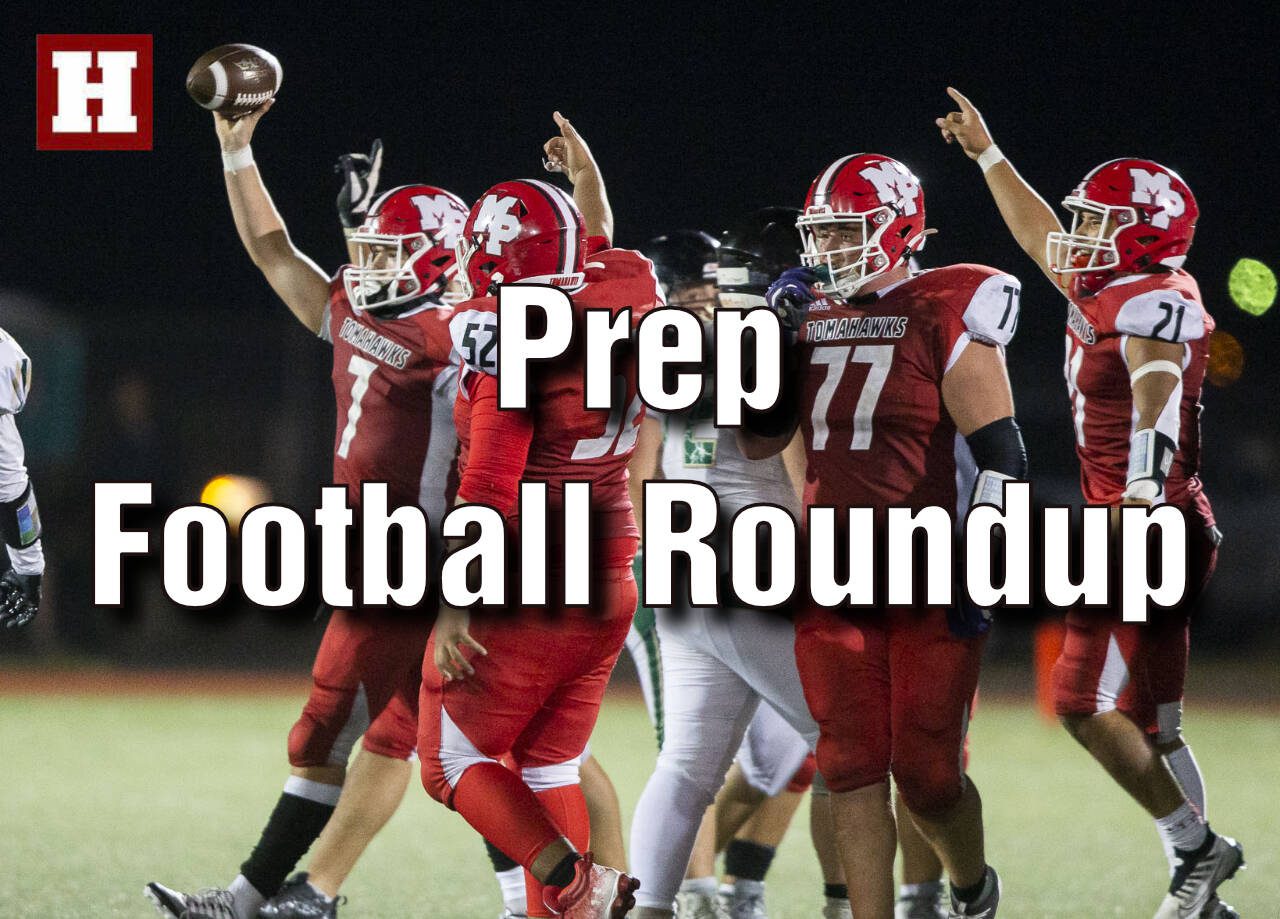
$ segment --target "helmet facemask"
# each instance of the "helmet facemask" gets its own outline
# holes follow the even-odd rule
[[[415,269],[415,263],[429,252],[431,247],[424,233],[400,236],[358,231],[349,238],[357,251],[357,264],[346,267],[343,278],[349,300],[356,309],[377,311],[402,304],[422,296],[424,292],[421,279]],[[381,264],[375,266],[379,254],[386,253]]]
[[[853,296],[869,281],[887,272],[893,267],[894,261],[881,245],[881,238],[897,214],[893,208],[887,205],[864,213],[836,213],[827,206],[808,209],[796,222],[802,241],[801,264],[817,271],[819,278],[816,289],[823,293],[846,299]],[[823,226],[838,228],[851,226],[861,229],[862,243],[824,251],[814,229]]]
[[[1057,274],[1070,274],[1114,271],[1120,266],[1121,257],[1116,245],[1115,236],[1124,228],[1135,224],[1138,220],[1136,210],[1132,207],[1100,204],[1078,195],[1070,195],[1062,203],[1073,215],[1070,232],[1053,231],[1048,234],[1046,240],[1046,259],[1051,271]],[[1081,232],[1082,224],[1091,217],[1096,219],[1096,231],[1092,233]]]

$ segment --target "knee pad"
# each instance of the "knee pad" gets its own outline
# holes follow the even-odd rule
[[[481,753],[452,720],[442,708],[440,714],[441,726],[439,746],[436,750],[419,750],[423,786],[433,798],[450,807],[454,787],[465,770],[471,766],[480,763],[498,763],[498,761]]]
[[[309,698],[300,717],[291,730],[288,739],[288,754],[290,765],[299,768],[322,766],[346,766],[356,740],[369,728],[369,715],[366,695],[362,686],[351,689],[340,689],[314,684]]]
[[[692,769],[687,768],[688,764],[668,762],[664,764],[661,754],[655,768],[655,773],[660,770],[674,777],[676,783],[696,793],[695,807],[700,811],[711,805],[724,781],[724,775],[713,777],[707,774],[707,770]]]
[[[967,780],[958,768],[958,763],[928,762],[894,764],[893,775],[899,791],[909,810],[923,817],[931,818],[946,814],[959,802]]]

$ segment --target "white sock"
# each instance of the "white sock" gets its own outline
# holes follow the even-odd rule
[[[505,871],[495,872],[495,876],[499,884],[505,908],[515,914],[522,916],[527,912],[527,905],[525,879],[525,870],[519,865]]]
[[[1202,818],[1207,822],[1206,794],[1202,774],[1190,747],[1185,745],[1165,756],[1166,761],[1190,803],[1198,810]]]
[[[902,884],[899,888],[899,899],[912,900],[935,900],[943,893],[943,886],[941,881],[930,881],[913,884]]]
[[[690,878],[682,881],[679,888],[679,893],[696,893],[715,898],[718,888],[718,884],[715,876],[706,876],[708,877]]]
[[[238,919],[254,919],[260,907],[265,903],[267,898],[262,894],[242,875],[238,875],[227,888],[232,895],[235,913]]]
[[[718,891],[720,896],[726,898],[730,898],[733,896],[734,888],[734,884],[727,882],[720,882]]]
[[[1168,846],[1185,851],[1198,849],[1204,842],[1207,837],[1207,827],[1201,817],[1189,803],[1184,803],[1170,814],[1155,821],[1159,833]]]
[[[733,894],[736,899],[762,896],[765,888],[765,882],[748,879],[736,879],[733,886]]]

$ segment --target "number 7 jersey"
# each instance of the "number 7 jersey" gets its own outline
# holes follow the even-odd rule
[[[1125,346],[1129,336],[1144,337],[1183,345],[1181,402],[1179,406],[1178,449],[1165,483],[1165,502],[1186,507],[1202,493],[1199,480],[1201,391],[1208,361],[1208,344],[1215,322],[1204,309],[1197,283],[1181,269],[1169,272],[1122,275],[1091,296],[1071,296],[1067,323],[1065,373],[1071,405],[1083,495],[1088,504],[1118,505],[1126,485],[1130,439],[1136,423]]]
[[[351,306],[339,272],[332,284],[319,335],[334,346],[332,374],[336,406],[333,482],[347,486],[350,506],[359,508],[361,482],[387,482],[390,506],[418,505],[426,512],[434,532],[451,504],[457,485],[457,441],[451,418],[457,377],[448,330],[449,308],[426,306],[395,317],[377,318]]]
[[[1003,347],[1012,338],[1018,319],[1020,284],[1015,277],[984,266],[963,264],[925,271],[872,294],[848,301],[823,296],[810,304],[799,338],[803,392],[800,418],[808,460],[805,506],[938,507],[953,509],[966,502],[977,470],[942,401],[942,378],[972,340]]]

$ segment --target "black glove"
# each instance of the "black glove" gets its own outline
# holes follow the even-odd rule
[[[20,628],[32,620],[38,612],[41,590],[41,575],[20,575],[10,569],[0,576],[0,624],[7,628]]]
[[[346,229],[354,229],[363,223],[376,193],[382,162],[382,141],[376,138],[369,154],[353,153],[341,155],[334,170],[343,176],[343,185],[337,197],[337,207],[341,223]]]

